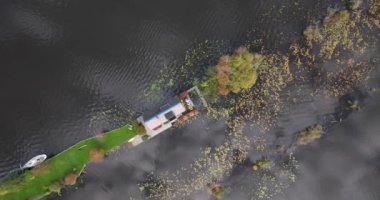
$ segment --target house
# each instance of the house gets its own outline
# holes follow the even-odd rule
[[[151,138],[164,131],[172,127],[174,123],[179,120],[179,124],[181,124],[199,113],[194,106],[194,103],[190,97],[190,93],[195,92],[199,97],[204,107],[207,107],[207,104],[200,92],[197,86],[195,86],[183,92],[179,95],[171,100],[168,104],[161,109],[155,114],[149,115],[146,119],[142,116],[136,119],[145,127],[147,135]],[[133,142],[139,143],[142,141],[137,140]]]
[[[158,113],[151,116],[146,119],[142,117],[138,118],[138,121],[143,124],[149,136],[152,137],[172,127],[173,123],[184,113],[187,111],[187,108],[183,105],[179,99],[175,101],[175,102],[165,109],[162,110]]]

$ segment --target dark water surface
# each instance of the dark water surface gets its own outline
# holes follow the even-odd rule
[[[184,1],[172,0],[155,1],[151,0],[127,0],[103,1],[95,0],[29,1],[3,0],[0,4],[0,129],[0,177],[35,155],[45,153],[52,156],[82,139],[88,138],[105,129],[109,130],[121,126],[140,113],[160,107],[160,103],[142,97],[141,92],[149,87],[164,66],[171,68],[177,67],[184,61],[184,51],[204,41],[223,41],[231,50],[256,37],[264,39],[262,43],[266,49],[275,51],[285,49],[300,37],[303,29],[312,21],[320,18],[325,14],[328,7],[342,6],[342,1],[312,0],[299,1],[283,0],[260,1],[250,0],[233,1],[201,0]],[[202,118],[187,126],[158,137],[130,151],[123,148],[108,158],[107,162],[97,165],[90,164],[85,175],[81,177],[79,185],[63,191],[62,196],[52,196],[46,199],[127,199],[131,196],[139,197],[140,193],[136,184],[142,180],[146,172],[164,170],[185,166],[200,154],[200,147],[220,144],[223,139],[216,134],[225,131],[224,123]],[[318,116],[333,112],[337,102],[326,99],[318,105],[309,106],[309,102],[302,103],[290,113],[284,113],[280,121],[280,128],[283,134],[291,134],[318,120]],[[172,95],[173,91],[163,91],[163,99]],[[367,199],[371,200],[380,197],[369,195]]]

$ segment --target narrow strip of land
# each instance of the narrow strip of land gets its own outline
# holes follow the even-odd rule
[[[75,184],[76,179],[83,171],[86,165],[87,164],[92,161],[96,162],[102,160],[106,154],[129,140],[138,134],[138,128],[130,125],[125,126],[114,130],[82,141],[74,145],[53,157],[34,169],[27,171],[17,178],[3,182],[0,186],[0,200],[16,200],[37,199],[40,197],[45,196],[53,192],[58,192],[66,185],[71,185]]]

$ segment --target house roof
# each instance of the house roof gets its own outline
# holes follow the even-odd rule
[[[144,120],[145,123],[149,122],[149,121],[154,119],[161,115],[163,115],[170,111],[174,111],[173,112],[176,116],[183,113],[183,112],[187,110],[186,109],[182,104],[181,102],[177,101],[177,103],[169,107],[164,110],[163,110],[156,114],[146,119],[144,119]]]
[[[152,118],[148,121],[146,121],[144,122],[145,126],[151,130],[152,130],[157,127],[163,124],[165,122],[161,121],[163,120],[157,117],[153,117],[155,118]]]

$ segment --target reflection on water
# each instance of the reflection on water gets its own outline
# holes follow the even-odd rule
[[[342,2],[304,0],[299,2],[278,0],[266,1],[189,1],[185,2],[170,0],[158,3],[154,1],[122,1],[110,2],[84,0],[80,1],[55,1],[21,2],[8,1],[0,6],[0,88],[2,92],[0,122],[2,133],[0,137],[0,177],[35,155],[45,153],[52,156],[78,141],[91,136],[103,129],[112,129],[126,123],[138,113],[157,108],[167,97],[174,95],[172,91],[163,90],[161,102],[145,98],[141,94],[158,76],[163,67],[176,68],[183,62],[185,51],[205,40],[216,43],[223,40],[232,50],[246,40],[264,39],[258,43],[267,49],[275,51],[286,48],[298,37],[311,20],[321,18],[329,6],[342,5]],[[154,139],[130,151],[123,148],[108,158],[107,162],[97,165],[90,164],[78,187],[65,190],[61,196],[52,196],[46,199],[120,199],[141,194],[137,185],[152,171],[160,172],[185,166],[201,153],[201,148],[220,144],[223,139],[224,121],[216,122],[209,119],[200,119],[192,124]],[[371,156],[364,160],[345,160],[327,165],[319,164],[331,162],[331,157],[325,157],[326,152],[315,147],[301,155],[307,165],[300,172],[306,174],[290,193],[290,199],[311,199],[304,190],[314,192],[317,200],[321,191],[327,191],[326,198],[336,194],[328,188],[323,187],[327,183],[314,174],[338,174],[326,181],[338,191],[343,174],[329,171],[334,168],[341,168],[353,162],[374,162]],[[296,104],[282,113],[276,135],[286,136],[274,138],[273,144],[290,145],[293,139],[292,134],[334,112],[338,102],[334,99],[322,98],[317,96]],[[357,180],[346,180],[350,183],[363,183],[363,187],[358,189],[360,199],[378,199],[378,195],[372,188],[379,183],[369,176],[376,170],[371,169],[358,172]],[[306,85],[292,90],[294,96],[309,94],[312,86]],[[337,148],[323,140],[322,149]],[[358,199],[348,196],[334,196],[334,199]],[[325,138],[334,142],[342,138],[337,136]],[[349,142],[341,147],[346,150],[353,145]],[[344,154],[346,151],[338,151],[337,155]],[[348,172],[357,173],[351,167]],[[361,196],[368,190],[369,196]],[[359,170],[368,165],[360,165]],[[370,132],[364,137],[371,137]],[[206,198],[200,195],[198,199]]]
[[[312,200],[323,199],[364,199],[372,200],[380,198],[380,194],[377,189],[380,184],[379,177],[379,137],[378,133],[380,126],[378,122],[380,110],[379,103],[379,96],[370,99],[368,103],[369,105],[360,112],[352,115],[340,126],[333,129],[321,142],[310,147],[302,149],[299,153],[299,158],[301,163],[299,180],[296,183],[287,193],[288,199],[308,199]]]

